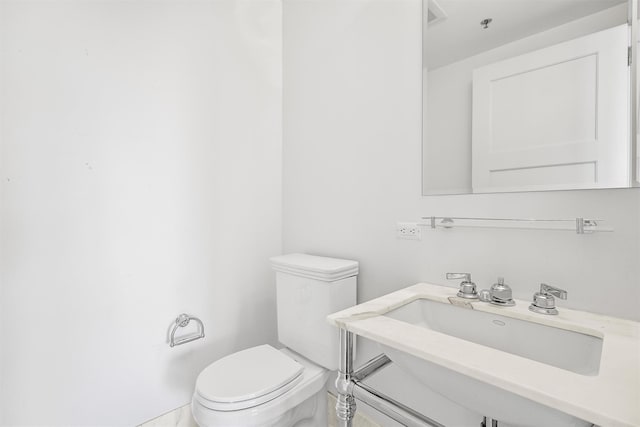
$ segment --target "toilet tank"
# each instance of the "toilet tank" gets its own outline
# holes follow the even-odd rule
[[[356,279],[358,272],[358,262],[354,261],[303,254],[290,254],[271,258],[272,267],[276,272],[278,339],[285,346],[327,369],[334,370],[338,369],[339,343],[339,330],[327,322],[326,318],[329,314],[356,305]]]

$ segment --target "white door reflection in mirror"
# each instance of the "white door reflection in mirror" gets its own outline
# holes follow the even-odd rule
[[[519,191],[622,187],[629,185],[630,166],[628,144],[629,114],[627,52],[628,27],[622,25],[476,69],[473,74],[472,139],[472,180],[473,192]]]

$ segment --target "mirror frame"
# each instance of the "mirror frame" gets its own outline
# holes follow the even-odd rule
[[[638,0],[628,0],[629,47],[630,65],[630,116],[630,139],[631,175],[630,189],[640,187],[640,183],[638,153],[638,105],[639,101],[638,90],[638,41]]]

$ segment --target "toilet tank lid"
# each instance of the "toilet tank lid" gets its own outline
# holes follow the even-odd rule
[[[326,257],[312,255],[299,253],[295,253],[273,257],[270,260],[274,270],[319,280],[331,281],[340,280],[344,278],[354,276],[358,274],[359,265],[357,261]]]

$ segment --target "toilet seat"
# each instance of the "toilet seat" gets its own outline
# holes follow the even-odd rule
[[[196,392],[202,405],[211,409],[221,411],[234,411],[254,407],[274,399],[295,387],[303,378],[302,372],[304,368],[301,364],[269,345],[260,345],[232,354],[213,363],[203,370],[196,381]]]
[[[328,371],[287,348],[283,348],[277,351],[287,358],[299,363],[303,368],[300,380],[289,390],[284,392],[276,398],[254,406],[248,406],[244,409],[234,410],[224,409],[231,407],[222,402],[213,402],[219,409],[210,408],[212,402],[202,396],[197,386],[204,383],[197,381],[192,403],[192,414],[199,426],[270,427],[281,425],[282,417],[287,417],[286,413],[314,396],[322,394],[329,375]],[[254,360],[250,363],[257,368],[269,370],[270,366],[258,360]],[[231,377],[237,377],[238,373],[227,371],[226,376]]]

